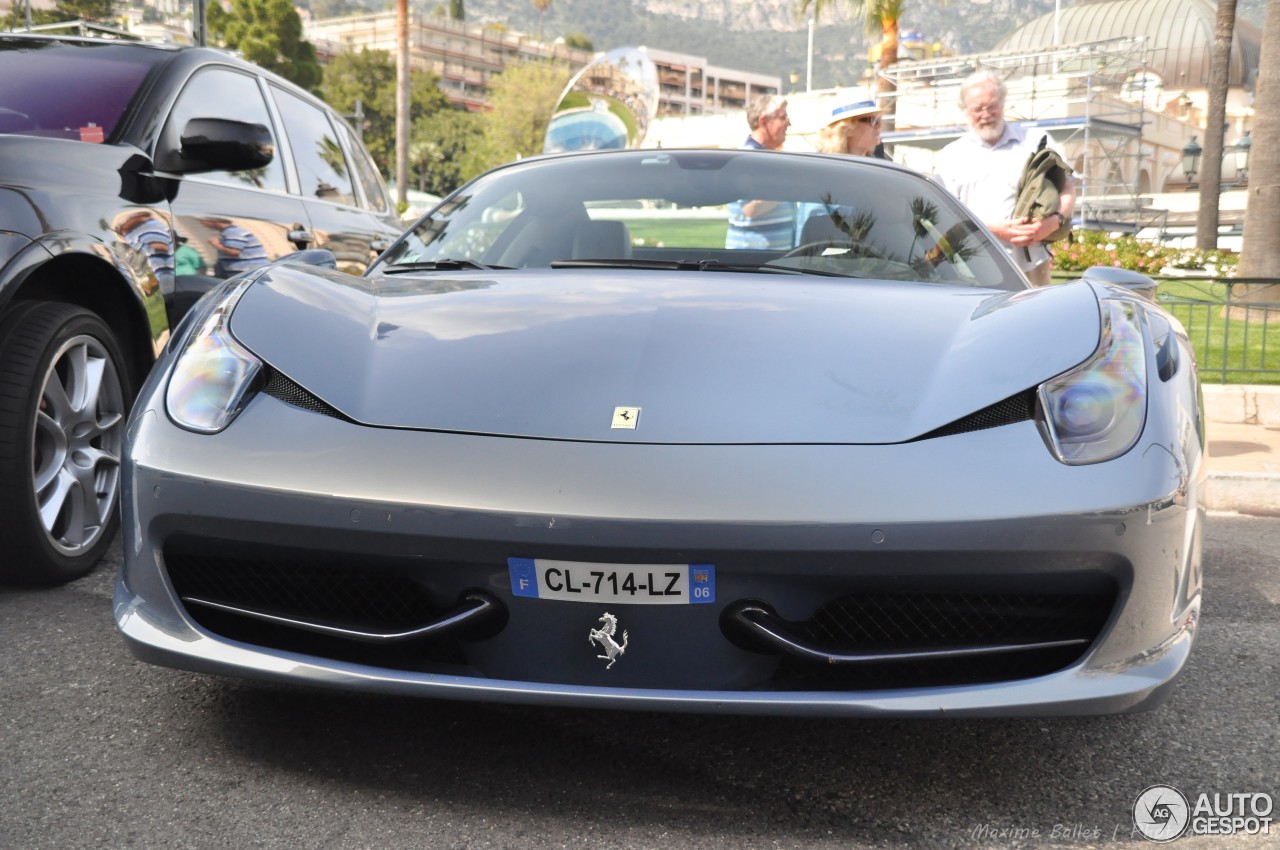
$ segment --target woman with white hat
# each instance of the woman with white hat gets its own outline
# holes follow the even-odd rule
[[[872,99],[839,105],[832,109],[826,125],[819,131],[817,145],[819,152],[847,154],[861,156],[871,156],[880,142],[881,109]]]
[[[830,111],[827,123],[818,131],[816,147],[818,152],[863,156],[873,156],[880,141],[881,109],[873,100],[867,100],[838,105]],[[812,235],[823,229],[830,229],[834,224],[822,224],[851,211],[845,210],[834,210],[824,203],[812,202],[797,204],[796,225],[796,244],[818,241]],[[810,225],[810,218],[818,218]]]

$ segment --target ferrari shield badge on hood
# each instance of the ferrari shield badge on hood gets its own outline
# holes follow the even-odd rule
[[[616,429],[629,429],[633,430],[637,428],[640,411],[640,407],[615,407],[612,421],[611,428]]]

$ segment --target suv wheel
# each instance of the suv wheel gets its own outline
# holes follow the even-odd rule
[[[121,463],[128,407],[132,397],[128,370],[114,335],[96,314],[75,305],[53,302],[18,302],[0,319],[0,513],[6,524],[5,544],[0,553],[0,580],[30,584],[51,584],[69,581],[90,572],[112,540],[117,527]]]

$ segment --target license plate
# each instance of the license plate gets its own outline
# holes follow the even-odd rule
[[[702,604],[715,602],[715,570],[712,564],[657,565],[653,564],[608,564],[511,557],[508,561],[513,595],[520,597],[594,603],[611,602],[630,604]]]

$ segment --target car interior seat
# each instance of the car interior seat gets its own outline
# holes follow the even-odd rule
[[[575,231],[572,252],[573,259],[626,259],[632,256],[632,244],[628,229],[624,222],[608,220],[589,220],[578,225]]]
[[[835,241],[842,242],[849,242],[849,235],[838,227],[831,215],[813,215],[804,222],[801,232],[800,245]]]

